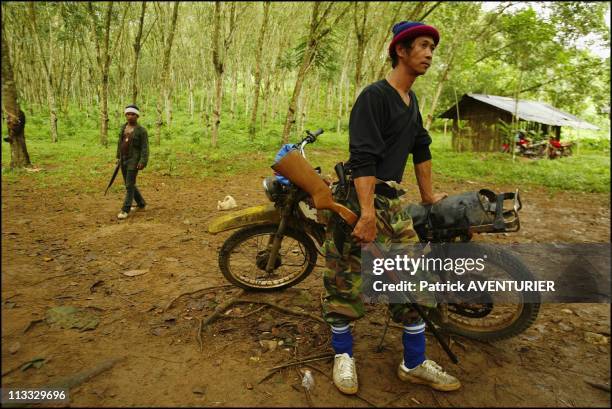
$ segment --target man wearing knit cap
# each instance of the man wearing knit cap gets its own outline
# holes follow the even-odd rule
[[[350,322],[362,317],[365,313],[361,293],[361,244],[372,242],[419,243],[406,207],[400,203],[398,185],[402,179],[408,157],[411,153],[422,203],[432,204],[447,196],[442,193],[434,194],[432,187],[431,170],[430,136],[424,128],[416,96],[411,89],[415,80],[431,67],[433,53],[439,41],[439,33],[434,27],[418,22],[403,21],[393,27],[393,38],[388,48],[392,69],[386,78],[366,86],[358,97],[350,114],[349,129],[349,144],[350,158],[346,165],[351,173],[355,189],[351,189],[347,200],[339,199],[350,208],[359,212],[360,217],[350,237],[343,234],[336,219],[332,217],[328,225],[325,245],[327,269],[324,274],[324,284],[327,293],[323,303],[323,316],[331,326],[332,345],[336,354],[333,369],[333,381],[340,391],[347,394],[357,394],[358,384]],[[439,391],[457,390],[461,383],[454,377],[448,374],[435,362],[425,358],[425,323],[409,304],[388,304],[392,319],[404,326],[403,341],[404,352],[397,368],[398,377],[404,381],[427,385]]]
[[[146,129],[137,123],[140,113],[137,105],[128,105],[124,111],[127,122],[120,129],[117,150],[117,158],[120,162],[122,174],[125,182],[126,189],[126,193],[123,205],[121,210],[117,217],[119,219],[126,219],[131,209],[132,203],[135,199],[138,209],[145,209],[146,203],[140,192],[136,186],[136,178],[139,170],[143,169],[147,166],[149,152],[148,147],[148,135]]]

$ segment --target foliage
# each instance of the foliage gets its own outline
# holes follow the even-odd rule
[[[339,71],[339,55],[337,49],[338,36],[333,32],[322,39],[314,54],[312,64],[315,68],[325,72],[327,76],[331,76]],[[288,70],[292,70],[298,67],[303,58],[307,45],[308,37],[301,37],[298,45],[291,49],[285,51],[280,62],[280,67]]]
[[[552,23],[556,26],[558,31],[556,39],[566,45],[571,45],[577,41],[582,40],[592,34],[601,38],[609,47],[610,43],[610,28],[606,25],[604,16],[610,5],[603,2],[550,2],[545,5],[550,9]],[[594,38],[590,39],[587,38],[588,45],[594,44]]]
[[[442,39],[428,74],[414,85],[420,99],[429,102],[440,81],[446,81],[433,116],[453,105],[455,91],[459,96],[467,92],[508,96],[513,94],[517,84],[518,70],[526,71],[521,92],[521,98],[541,100],[580,116],[589,106],[596,105],[598,110],[609,105],[609,60],[593,55],[584,45],[609,46],[609,31],[603,17],[609,5],[605,3],[561,2],[540,3],[536,12],[530,3],[500,2],[498,7],[484,11],[478,2],[443,3],[427,17],[427,22],[440,27]],[[51,49],[55,91],[64,98],[61,108],[65,110],[66,98],[97,104],[98,83],[90,65],[96,64],[91,17],[86,3],[56,2],[35,2],[43,49]],[[197,106],[210,110],[213,75],[211,56],[212,3],[185,3],[179,16],[171,74],[173,95],[185,95],[189,79],[206,100]],[[264,49],[264,82],[268,78],[273,89],[280,89],[279,93],[262,93],[265,99],[270,94],[286,103],[290,98],[291,87],[306,44],[305,35],[309,17],[305,3],[272,3],[270,29]],[[342,103],[344,88],[353,89],[355,48],[356,41],[352,12],[346,12],[338,21],[330,35],[324,37],[316,51],[313,66],[323,80],[323,84],[308,84],[308,89],[324,88],[327,81],[338,84],[343,67],[348,68],[346,84],[340,83],[332,96],[334,107]],[[40,74],[40,62],[26,29],[27,4],[12,2],[2,4],[8,31],[14,44],[17,65],[16,75],[22,98],[30,104],[46,105],[44,78]],[[143,42],[137,80],[141,98],[137,103],[146,104],[156,96],[165,30],[170,16],[169,7],[152,1],[147,7],[144,23]],[[134,38],[138,25],[140,8],[138,3],[114,3],[111,24],[111,44],[117,39],[122,12],[127,9],[127,25],[115,49],[110,71],[110,102],[123,103],[121,91],[130,85]],[[233,46],[228,49],[224,68],[227,78],[237,76],[239,86],[251,86],[254,54],[252,47],[253,30],[261,21],[262,8],[250,3],[239,3],[237,7],[240,22],[235,29]],[[388,20],[394,9],[382,2],[371,2],[369,6],[365,37],[365,83],[376,80],[377,64],[383,63],[389,36]],[[106,3],[94,3],[96,35],[101,36]],[[440,78],[450,58],[450,45],[455,38],[459,39],[447,80]],[[225,99],[232,91],[233,81],[225,81]],[[413,4],[408,4],[403,13],[410,14]],[[346,44],[352,49],[344,60]],[[328,20],[341,9],[337,5]],[[423,104],[426,114],[431,104]],[[309,98],[310,110],[315,102]]]
[[[515,132],[514,131],[512,125],[507,123],[499,117],[497,125],[497,128],[502,136],[503,140],[511,144],[514,139],[513,137]]]
[[[516,3],[504,10],[504,3],[498,5],[505,11],[497,17],[496,10],[485,13],[472,13],[469,20],[457,23],[449,17],[460,10],[441,7],[440,12],[433,15],[433,24],[446,28],[434,59],[434,64],[422,81],[417,83],[418,95],[431,95],[440,80],[440,74],[447,59],[448,43],[445,39],[452,38],[464,29],[467,34],[462,34],[457,56],[447,84],[444,88],[435,115],[440,114],[455,103],[455,93],[460,97],[467,92],[514,97],[518,84],[520,70],[524,72],[521,81],[520,98],[545,102],[580,117],[593,106],[598,110],[609,106],[610,80],[610,59],[594,55],[588,47],[594,43],[602,47],[608,44],[602,32],[603,16],[608,5],[603,3],[550,2],[538,4],[539,9],[550,10],[550,18],[527,3]],[[567,42],[561,34],[571,30],[582,33],[586,32],[592,21],[592,34],[599,33],[599,40]],[[554,13],[558,8],[582,10],[583,14],[572,19],[584,18],[579,24],[563,23]],[[483,29],[486,34],[478,38]],[[610,31],[604,26],[603,32]]]
[[[592,192],[610,192],[609,140],[583,138],[579,140],[578,154],[557,160],[516,158],[513,162],[510,155],[495,153],[457,153],[451,150],[450,135],[432,132],[432,157],[435,177],[463,183],[474,182],[474,186],[491,184],[510,185],[525,189],[541,186],[554,190],[568,190]],[[229,121],[221,130],[219,140],[221,148],[212,148],[201,125],[193,122],[183,113],[177,113],[172,128],[164,128],[161,147],[151,143],[150,161],[143,180],[156,179],[154,175],[170,177],[211,177],[219,174],[236,175],[259,169],[268,169],[275,154],[279,148],[279,136],[282,130],[282,118],[261,129],[259,138],[252,143],[248,136],[248,120]],[[42,171],[25,175],[21,173],[3,173],[2,180],[10,182],[21,177],[33,178],[42,186],[68,185],[75,177],[93,181],[100,191],[93,189],[89,193],[102,192],[115,164],[116,132],[122,121],[114,120],[110,125],[110,144],[106,149],[98,144],[97,117],[80,116],[77,110],[71,109],[71,128],[61,128],[60,143],[51,143],[46,136],[46,122],[34,117],[27,126],[31,159]],[[310,163],[322,166],[324,174],[332,175],[335,162],[348,160],[348,139],[344,122],[340,135],[336,133],[336,123],[320,117],[313,117],[306,121],[305,129],[323,128],[325,132],[307,152]],[[7,165],[10,158],[8,143],[2,145],[3,166]],[[153,119],[144,117],[140,122],[150,131],[154,123]],[[410,163],[406,171],[406,183],[413,183]],[[192,142],[197,134],[199,142]],[[121,190],[119,184],[112,189]],[[298,141],[301,135],[291,140]]]
[[[543,101],[602,127],[597,138],[584,138],[564,129],[564,135],[578,142],[579,155],[555,161],[508,162],[507,156],[450,152],[450,144],[435,138],[434,148],[440,176],[541,184],[548,187],[609,192],[609,163],[602,153],[609,152],[609,122],[610,60],[594,54],[590,47],[610,45],[609,30],[603,18],[610,5],[592,2],[500,3],[485,9],[480,2],[442,3],[425,20],[439,28],[442,36],[430,70],[414,84],[424,119],[429,112],[434,118],[467,92],[507,96],[514,96],[521,77],[520,98]],[[134,42],[140,19],[140,3],[114,2],[109,40],[113,54],[109,75],[109,148],[98,147],[100,83],[94,36],[103,37],[106,2],[92,4],[97,19],[94,23],[86,2],[34,2],[38,32],[52,76],[52,89],[57,101],[60,143],[50,144],[48,94],[41,60],[27,20],[30,3],[2,2],[3,21],[10,43],[21,106],[27,114],[26,139],[33,164],[47,169],[30,176],[48,181],[84,177],[104,178],[113,157],[115,131],[123,120],[122,107],[131,102],[131,82],[138,84],[141,120],[154,140],[156,111],[163,51],[172,5],[147,1],[140,58],[136,78],[132,77]],[[251,142],[247,131],[252,107],[255,34],[262,21],[262,8],[250,3],[236,3],[237,21],[230,46],[225,49],[223,95],[218,150],[210,147],[215,92],[211,50],[213,2],[186,2],[181,4],[170,68],[170,96],[166,107],[172,123],[162,125],[161,146],[153,146],[152,171],[179,177],[184,174],[211,175],[220,172],[235,172],[267,165],[280,143],[283,123],[306,45],[310,13],[309,4],[294,2],[272,2],[270,10],[270,24],[264,48],[257,134]],[[327,160],[346,156],[348,118],[354,98],[357,43],[352,9],[340,4],[320,23],[319,32],[334,27],[317,45],[309,76],[305,79],[292,139],[296,140],[305,129],[323,127],[326,132],[315,148],[315,156]],[[390,20],[399,6],[398,21],[413,13],[420,15],[430,6],[411,2],[397,6],[382,2],[368,3],[361,87],[376,80],[388,67],[386,59]],[[3,144],[3,158],[8,158],[8,145]],[[125,30],[119,26],[126,11]],[[434,129],[442,129],[441,122],[434,121]],[[437,105],[431,103],[439,89]]]

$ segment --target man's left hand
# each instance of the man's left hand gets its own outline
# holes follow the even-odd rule
[[[144,165],[140,163],[137,164],[137,169],[140,170],[144,169]]]
[[[449,195],[446,193],[435,193],[431,198],[423,199],[423,202],[422,200],[421,204],[426,205],[430,205],[435,203],[447,197]]]

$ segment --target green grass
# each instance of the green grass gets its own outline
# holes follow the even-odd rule
[[[283,123],[280,117],[259,131],[255,141],[248,140],[248,120],[223,118],[219,140],[219,148],[210,147],[210,134],[200,118],[193,120],[185,112],[175,112],[172,126],[162,128],[161,144],[157,146],[154,119],[144,114],[139,122],[148,129],[151,151],[148,170],[171,177],[209,177],[222,174],[237,175],[257,169],[269,168],[279,147]],[[500,153],[458,153],[451,150],[450,136],[433,131],[432,151],[435,173],[451,180],[461,182],[466,180],[486,184],[538,185],[554,190],[594,192],[610,192],[610,169],[609,142],[596,145],[598,149],[593,149],[593,143],[581,145],[575,156],[552,160],[527,160]],[[109,143],[107,147],[100,146],[97,114],[91,113],[89,117],[74,113],[66,117],[59,117],[59,143],[50,143],[48,120],[43,115],[29,117],[26,128],[27,147],[33,164],[44,171],[34,173],[14,172],[7,170],[10,160],[10,149],[7,143],[2,143],[2,180],[10,183],[26,175],[42,186],[70,186],[75,179],[94,180],[96,186],[105,183],[112,171],[115,160],[117,133],[123,118],[112,114],[109,124]],[[324,174],[333,174],[333,164],[348,159],[347,121],[341,122],[341,131],[337,135],[335,119],[315,119],[305,122],[305,129],[323,128],[325,132],[307,152],[313,164],[322,166]],[[299,140],[301,135],[292,136],[292,142]],[[3,136],[7,130],[3,123]]]

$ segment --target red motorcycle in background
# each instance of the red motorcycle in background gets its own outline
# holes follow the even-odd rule
[[[519,131],[515,137],[515,153],[522,156],[530,158],[542,158],[547,157],[550,159],[554,159],[562,157],[571,156],[573,143],[572,142],[562,143],[558,140],[552,137],[545,141],[538,142],[534,143],[526,137],[524,131]],[[511,153],[509,143],[503,143],[501,151],[503,153]]]
[[[526,137],[524,131],[519,131],[515,137],[515,144],[514,149],[516,154],[527,157],[532,158],[542,158],[546,155],[548,148],[548,142],[545,141],[534,143]],[[510,153],[510,147],[509,143],[504,143],[502,146],[502,153]]]
[[[572,142],[566,143],[562,143],[554,138],[550,138],[548,142],[548,155],[549,159],[555,159],[559,157],[570,156],[572,155],[572,148],[573,144]]]

